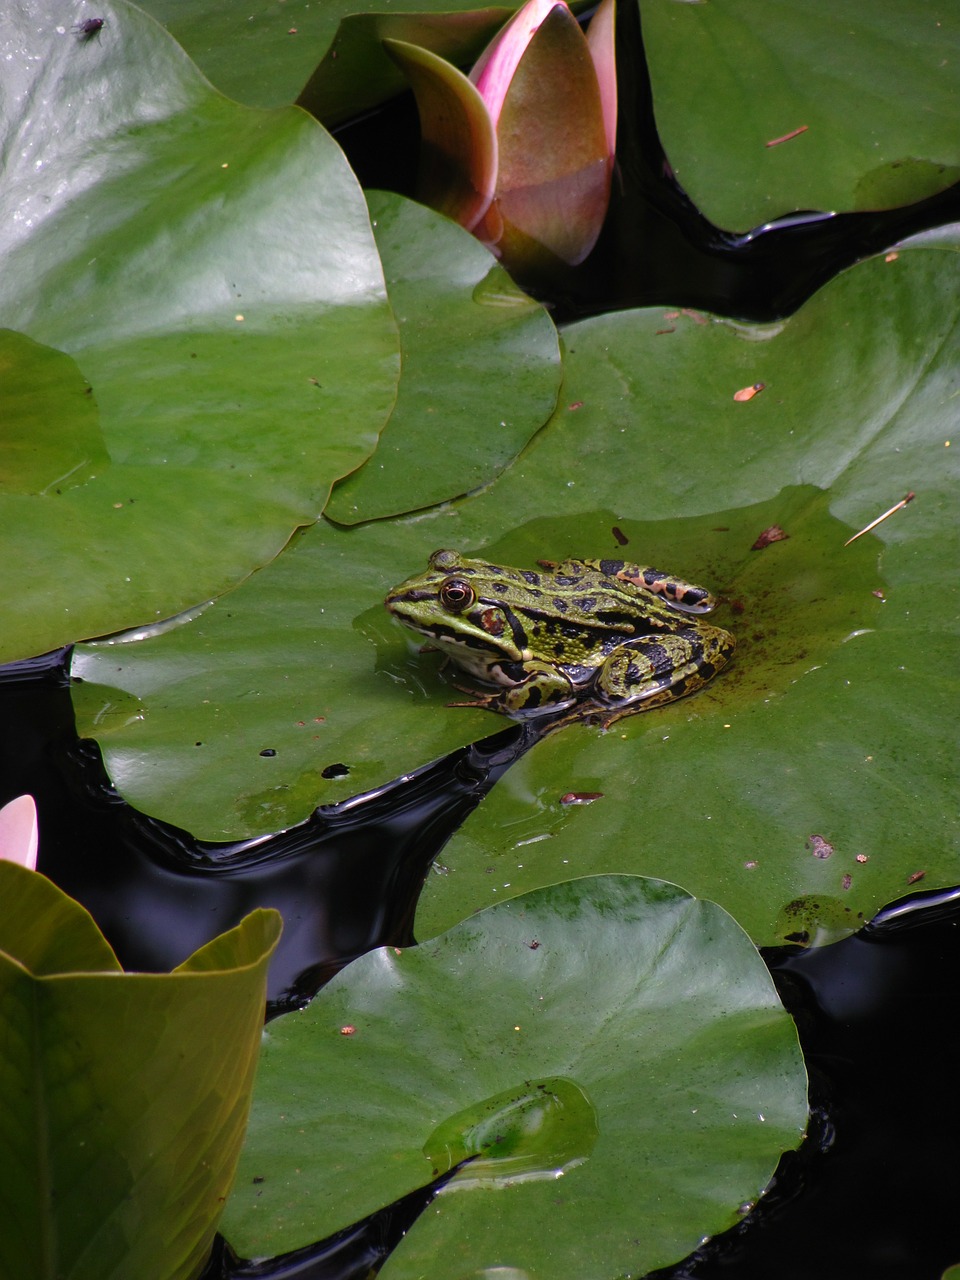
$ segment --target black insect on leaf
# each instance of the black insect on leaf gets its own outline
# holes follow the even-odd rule
[[[95,36],[99,37],[101,31],[105,24],[105,19],[97,17],[85,19],[74,25],[72,29],[79,39],[84,42],[88,41]]]

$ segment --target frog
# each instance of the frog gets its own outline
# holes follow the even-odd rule
[[[729,632],[701,620],[717,603],[710,591],[652,567],[615,559],[541,560],[537,570],[513,568],[441,549],[430,555],[426,571],[404,581],[387,594],[384,606],[401,624],[428,638],[430,648],[441,651],[471,682],[454,686],[474,697],[452,706],[477,706],[520,718],[580,708],[598,717],[605,726],[624,716],[656,707],[700,690],[730,661],[737,642]]]

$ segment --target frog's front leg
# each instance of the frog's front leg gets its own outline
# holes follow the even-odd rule
[[[564,673],[552,664],[534,659],[529,659],[522,664],[516,664],[518,680],[503,691],[499,699],[504,709],[509,712],[532,712],[541,709],[559,709],[572,703],[576,697],[574,687]],[[505,678],[510,676],[509,664],[503,664]]]
[[[628,710],[643,710],[686,695],[702,687],[727,663],[735,647],[735,638],[720,628],[699,624],[669,635],[640,637],[622,644],[609,654],[596,676],[595,689],[605,703],[620,709],[621,714]]]
[[[464,692],[478,695],[469,702],[447,704],[452,706],[477,707],[504,712],[508,714],[541,710],[560,710],[574,702],[575,691],[569,679],[552,664],[532,659],[522,662],[504,662],[492,664],[487,675],[501,687],[498,691],[482,693],[474,688],[454,682],[454,686]]]

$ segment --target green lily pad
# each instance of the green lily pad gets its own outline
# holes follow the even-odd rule
[[[371,775],[382,781],[403,770],[404,744],[381,714],[382,694],[395,678],[388,667],[371,683],[370,666],[383,635],[394,631],[380,605],[387,586],[408,574],[411,552],[385,523],[371,530],[377,549],[363,567],[342,554],[347,534],[324,523],[308,536],[298,537],[268,573],[260,573],[189,625],[135,644],[112,641],[78,649],[72,672],[83,682],[74,693],[83,731],[98,738],[107,751],[113,779],[135,803],[149,812],[167,813],[174,794],[177,823],[214,839],[275,829],[305,817],[317,803],[347,797]],[[462,229],[399,196],[370,197],[403,336],[404,371],[396,405],[371,462],[337,488],[327,512],[344,523],[426,504],[490,481],[549,415],[556,402],[561,369],[556,330],[542,308],[521,294],[485,250]],[[438,751],[435,728],[417,714],[399,730],[423,761]],[[439,752],[463,745],[465,722],[450,721]],[[322,776],[330,765],[346,765],[348,772]],[[354,622],[358,599],[364,606],[359,633]]]
[[[345,13],[330,46],[297,101],[330,128],[379,104],[410,87],[407,79],[387,52],[383,41],[397,41],[425,49],[452,64],[468,68],[519,6],[457,7],[450,0],[438,0],[434,5],[419,3],[410,11],[374,11]]]
[[[732,910],[757,943],[824,941],[843,935],[921,879],[927,888],[957,881],[956,763],[944,710],[944,691],[954,689],[956,527],[952,514],[955,479],[951,397],[960,377],[955,311],[946,300],[958,283],[958,257],[933,253],[862,264],[828,286],[791,320],[763,329],[694,324],[665,335],[662,312],[587,323],[565,333],[570,352],[565,394],[583,407],[523,462],[547,483],[556,463],[582,484],[577,452],[600,418],[611,422],[607,448],[632,421],[662,421],[665,403],[672,421],[642,452],[647,514],[709,506],[699,518],[625,523],[628,499],[592,484],[588,492],[610,505],[587,522],[594,554],[632,554],[720,588],[726,600],[718,618],[741,642],[733,667],[694,699],[619,723],[609,734],[579,725],[543,742],[497,786],[442,854],[443,874],[429,878],[417,915],[417,935],[430,934],[492,901],[571,875],[616,871],[672,876]],[[557,560],[571,553],[572,536],[556,517],[534,522],[483,552],[529,562],[535,544]],[[846,538],[903,497],[911,485],[917,500],[847,548]],[[751,551],[757,535],[780,524],[789,538]],[[514,467],[494,493],[508,506],[521,469]],[[733,402],[733,390],[760,382],[766,387],[749,402]],[[600,540],[615,521],[630,548]],[[662,355],[655,369],[638,354],[658,344]],[[615,451],[605,461],[617,476],[629,466]],[[818,487],[776,491],[779,484],[803,478]],[[682,355],[687,342],[700,350],[699,359]],[[682,427],[695,419],[702,425],[696,437]],[[644,364],[627,372],[625,352]]]
[[[5,480],[0,509],[6,549],[0,565],[0,593],[19,604],[5,622],[0,659],[28,656],[66,642],[176,613],[233,585],[278,553],[296,526],[316,519],[335,479],[358,466],[371,451],[397,391],[398,340],[362,195],[337,146],[299,110],[264,111],[239,107],[214,92],[168,36],[140,11],[122,3],[100,7],[106,23],[99,37],[82,38],[64,25],[62,7],[49,0],[32,0],[6,19],[1,39],[7,52],[0,134],[6,161],[0,188],[0,298],[6,327],[72,357],[91,387],[103,443],[84,470],[84,483],[36,493],[31,469]],[[73,435],[78,418],[66,390],[45,423],[46,440]]]
[[[260,1041],[267,964],[281,931],[279,914],[260,909],[186,960],[173,974],[124,974],[91,916],[40,874],[0,860],[0,986],[5,1032],[0,1078],[6,1103],[3,1127],[5,1156],[0,1173],[0,1273],[28,1280],[102,1280],[106,1276],[148,1275],[187,1280],[197,1275],[208,1255],[243,1138]]]
[[[190,622],[152,638],[77,646],[71,671],[83,681],[72,691],[79,733],[99,740],[114,785],[137,807],[211,840],[236,839],[281,829],[306,818],[317,804],[335,802],[380,784],[504,725],[483,711],[425,716],[419,693],[421,679],[442,696],[445,687],[410,653],[380,604],[388,585],[406,574],[412,552],[391,521],[341,531],[324,521],[299,535],[273,564]]]
[[[149,0],[143,7],[170,30],[209,79],[226,95],[250,105],[268,107],[287,105],[299,98],[306,109],[331,126],[390,97],[404,88],[403,78],[379,45],[382,38],[396,38],[424,46],[452,60],[471,60],[518,5],[479,7],[475,0],[403,0],[384,11],[384,0],[319,4],[314,0],[286,0],[281,4],[265,0]]]
[[[638,1275],[672,1261],[737,1220],[737,1206],[760,1195],[782,1151],[798,1144],[806,1120],[805,1075],[795,1031],[755,950],[727,913],[671,884],[629,876],[591,878],[560,884],[486,911],[440,937],[404,951],[384,947],[350,964],[305,1010],[272,1022],[266,1035],[248,1136],[222,1231],[243,1257],[274,1254],[314,1242],[468,1160],[412,1229],[381,1272],[393,1280],[429,1275],[464,1276],[487,1267],[513,1268],[535,1280],[579,1280],[595,1270],[599,1240],[607,1273]]]
[[[917,201],[960,180],[960,134],[955,126],[960,100],[956,70],[960,41],[960,14],[950,7],[933,15],[924,0],[877,0],[867,8],[855,0],[814,0],[799,7],[793,0],[731,0],[721,5],[657,0],[642,5],[643,39],[649,63],[658,128],[674,173],[697,205],[717,226],[743,231],[794,210],[847,210],[889,207]],[[697,66],[696,84],[692,88],[688,68]]]
[[[427,507],[488,484],[554,411],[562,372],[557,332],[545,310],[517,288],[509,276],[470,234],[421,206],[388,193],[372,193],[367,196],[391,300],[400,328],[403,371],[395,406],[374,454],[363,467],[337,485],[324,511],[333,520],[346,525]]]
[[[0,492],[36,494],[64,490],[85,482],[108,460],[99,428],[97,410],[88,387],[75,363],[68,357],[16,333],[0,330],[0,400],[2,404],[3,436],[0,440]]]
[[[920,871],[925,886],[957,883],[956,762],[943,711],[955,686],[953,622],[956,560],[954,394],[960,378],[955,299],[960,288],[960,255],[944,249],[917,249],[860,264],[825,287],[791,319],[759,328],[649,309],[586,322],[565,330],[566,376],[561,407],[520,458],[485,492],[423,515],[341,530],[321,523],[257,577],[188,626],[133,646],[87,646],[74,661],[87,683],[77,691],[79,731],[100,739],[111,775],[133,804],[212,838],[272,830],[306,816],[312,805],[368,790],[506,724],[492,711],[445,707],[462,697],[381,608],[386,589],[425,566],[428,553],[445,545],[521,567],[578,554],[621,556],[649,562],[722,592],[717,621],[738,635],[738,654],[730,668],[694,697],[620,722],[610,734],[575,724],[540,744],[496,786],[442,856],[450,874],[429,878],[416,927],[422,937],[501,897],[581,873],[627,871],[676,879],[734,912],[758,943],[839,935],[907,888]],[[846,540],[910,490],[917,500],[844,549]],[[761,532],[778,523],[789,538],[751,551]],[[603,792],[593,804],[559,804],[562,796]],[[734,401],[735,391],[763,382],[750,401]],[[348,766],[346,777],[321,776],[334,762]]]

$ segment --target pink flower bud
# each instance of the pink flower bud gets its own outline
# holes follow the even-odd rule
[[[36,868],[38,845],[38,827],[36,806],[32,795],[26,794],[15,798],[0,808],[0,859],[13,862],[32,870]]]

